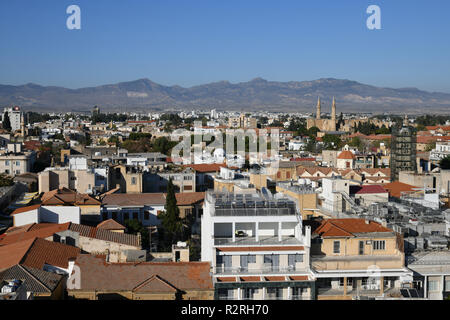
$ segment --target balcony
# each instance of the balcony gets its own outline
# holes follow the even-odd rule
[[[270,245],[303,245],[303,242],[294,236],[281,236],[281,242],[277,236],[260,236],[257,242],[256,237],[235,237],[234,242],[232,237],[220,238],[214,238],[214,246],[237,246]]]
[[[269,274],[287,274],[291,275],[298,274],[305,274],[306,270],[304,269],[297,269],[293,266],[279,267],[281,266],[263,266],[259,268],[254,268],[232,267],[225,267],[219,265],[214,268],[214,273],[220,275],[233,275],[238,276],[260,274],[260,275]]]

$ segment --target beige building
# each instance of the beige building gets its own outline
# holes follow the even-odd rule
[[[385,227],[375,222],[362,219],[355,219],[331,219],[322,221],[313,232],[311,248],[311,260],[317,281],[318,299],[349,300],[362,297],[395,297],[399,295],[401,286],[412,286],[412,272],[405,267],[405,258],[403,244],[403,239],[400,235]]]
[[[116,165],[111,167],[109,180],[110,182],[110,189],[120,186],[120,193],[143,193],[143,173],[141,169],[134,166],[120,165]]]
[[[0,156],[0,173],[4,173],[11,176],[14,176],[29,172],[31,172],[36,159],[36,155],[35,151],[23,151],[21,144],[8,144],[7,149],[1,151]]]
[[[68,168],[48,168],[44,171],[38,173],[38,187],[39,193],[46,192],[56,189],[63,188],[67,188],[72,190],[76,190],[82,193],[91,193],[95,184],[95,173],[85,170],[71,170]]]
[[[253,129],[257,128],[257,119],[255,118],[246,117],[245,114],[242,114],[238,117],[230,117],[228,121],[228,127],[233,128]]]

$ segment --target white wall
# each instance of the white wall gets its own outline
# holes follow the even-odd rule
[[[24,212],[13,215],[14,222],[14,226],[21,226],[33,223],[39,223],[39,220],[38,209],[28,211]]]
[[[60,223],[74,222],[72,223],[80,224],[80,208],[75,206],[41,206],[39,212],[40,218],[40,222]]]

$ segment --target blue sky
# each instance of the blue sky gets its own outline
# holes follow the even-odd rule
[[[46,85],[55,85],[76,88],[146,78],[165,85],[192,86],[209,82],[227,80],[236,83],[259,77],[274,81],[311,80],[326,77],[349,79],[384,87],[417,87],[424,90],[450,92],[450,0],[394,0],[389,1],[371,0],[277,0],[90,0],[1,0],[0,5],[0,84],[22,84],[31,82]],[[66,26],[66,8],[72,4],[80,5],[82,30],[68,30]],[[366,8],[372,4],[380,5],[382,30],[368,30],[366,26]]]

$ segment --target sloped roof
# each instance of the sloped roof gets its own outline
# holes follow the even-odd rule
[[[38,269],[42,269],[44,266],[46,264],[63,268],[68,268],[68,262],[70,258],[76,258],[81,252],[80,248],[68,245],[39,238],[37,237],[23,258],[21,264]]]
[[[159,293],[163,293],[167,292],[169,293],[173,293],[177,292],[177,288],[176,288],[168,282],[163,279],[157,275],[153,275],[148,279],[144,281],[144,282],[133,289],[134,292],[140,292]]]
[[[123,233],[119,233],[111,231],[74,223],[68,222],[63,224],[52,224],[50,223],[33,225],[27,232],[18,232],[13,234],[0,237],[0,246],[34,238],[47,238],[52,236],[56,233],[68,230],[78,232],[80,236],[93,238],[101,240],[123,244],[141,248],[139,237],[135,235]]]
[[[338,155],[337,159],[355,159],[355,155],[350,151],[345,150],[343,151]]]
[[[158,205],[165,205],[166,202],[164,193],[153,193],[131,194],[122,193],[120,194],[109,194],[104,197],[102,201],[103,205],[130,206]]]
[[[62,224],[45,224],[45,227],[39,228],[35,228],[36,225],[34,225],[27,231],[4,235],[4,237],[0,237],[0,247],[6,245],[19,242],[25,240],[37,238],[45,238],[53,236],[53,234],[63,231],[68,230],[69,226],[70,226],[70,222]]]
[[[175,194],[177,202],[177,205],[189,205],[194,204],[200,201],[203,201],[205,197],[205,192],[186,192],[184,193],[177,193]]]
[[[22,259],[33,243],[35,239],[29,239],[15,243],[13,243],[7,246],[0,246],[0,271],[11,267],[17,264],[19,264]]]
[[[0,282],[8,280],[17,279],[24,281],[23,285],[26,289],[26,291],[30,291],[34,293],[50,293],[54,291],[64,276],[55,273],[42,270],[22,265],[15,265],[1,272],[0,273]]]
[[[19,208],[13,211],[10,215],[13,215],[30,211],[37,209],[41,207],[41,204],[35,204],[37,205],[33,205]]]
[[[80,254],[74,263],[79,266],[81,271],[81,290],[89,290],[132,291],[134,290],[156,292],[160,289],[167,293],[168,286],[181,290],[212,290],[214,289],[210,272],[210,262],[166,262],[162,263],[152,262],[130,263],[109,263],[105,262],[104,258],[85,254]],[[166,282],[165,286],[161,281]]]
[[[372,221],[366,221],[365,219],[351,218],[346,219],[332,219],[324,220],[322,223],[313,233],[317,234],[322,237],[355,237],[355,234],[363,233],[384,232],[393,232],[392,230],[387,228],[376,222]]]
[[[219,172],[221,167],[227,168],[227,165],[225,164],[191,164],[189,165],[184,165],[185,167],[189,167],[195,170],[195,171],[204,173],[209,172]]]
[[[414,191],[414,189],[417,189],[417,187],[397,181],[392,182],[387,184],[384,184],[383,187],[389,192],[392,197],[400,198],[401,194],[401,192],[405,192]]]
[[[100,205],[101,203],[100,201],[86,194],[82,194],[72,190],[65,188],[60,188],[44,193],[41,198],[42,205]]]
[[[350,186],[350,194],[359,194],[357,195],[364,194],[372,194],[387,193],[387,192],[382,186],[378,185],[363,185],[361,186]]]
[[[125,230],[126,228],[122,225],[116,221],[112,219],[109,219],[102,222],[97,225],[97,228],[107,230]]]

